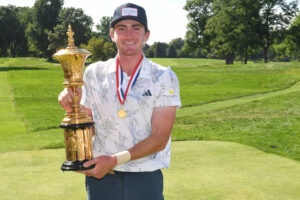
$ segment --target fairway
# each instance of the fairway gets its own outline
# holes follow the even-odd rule
[[[13,138],[20,133],[26,133],[26,130],[23,124],[17,115],[15,111],[15,109],[13,105],[13,94],[11,93],[7,79],[7,72],[3,70],[4,71],[0,71],[0,126],[0,131],[1,129],[0,136],[0,150],[6,148],[5,150],[8,151],[14,150],[15,146],[15,140],[10,139]],[[7,66],[7,63],[3,63],[3,66]],[[0,64],[0,70],[3,69]],[[20,144],[20,148],[22,148],[22,144]]]
[[[171,167],[163,172],[165,176],[165,200],[297,200],[300,196],[300,163],[296,161],[291,160],[278,156],[262,152],[254,148],[234,143],[218,142],[185,141],[185,142],[172,142],[172,158]],[[70,172],[63,172],[59,169],[61,164],[64,160],[64,149],[58,149],[56,150],[24,151],[1,153],[0,158],[3,161],[0,168],[0,186],[1,200],[10,200],[14,199],[31,200],[60,200],[69,199],[78,200],[86,198],[83,175]]]

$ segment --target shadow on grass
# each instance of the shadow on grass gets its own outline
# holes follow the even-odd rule
[[[49,69],[37,67],[0,67],[0,71],[15,71],[30,70],[47,70]]]
[[[40,150],[47,149],[58,149],[65,148],[65,146],[64,142],[56,142],[58,143],[53,143],[43,146],[40,148],[39,147]]]

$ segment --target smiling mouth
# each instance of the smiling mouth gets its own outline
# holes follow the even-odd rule
[[[135,42],[124,42],[125,45],[131,45],[135,44]]]

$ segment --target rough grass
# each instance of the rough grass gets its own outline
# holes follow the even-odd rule
[[[173,133],[173,140],[211,140],[232,141],[253,146],[266,152],[270,152],[278,154],[298,160],[300,160],[300,139],[299,135],[300,125],[300,105],[299,101],[300,95],[300,91],[261,100],[253,101],[253,102],[221,109],[195,113],[177,117]]]
[[[298,62],[284,63],[270,63],[266,64],[262,63],[255,63],[251,62],[246,65],[241,64],[229,65],[223,65],[224,61],[205,59],[154,59],[154,61],[167,66],[172,66],[172,68],[176,73],[180,82],[180,90],[183,106],[189,106],[203,104],[211,102],[229,99],[261,93],[264,93],[279,90],[290,87],[300,79],[300,65]]]

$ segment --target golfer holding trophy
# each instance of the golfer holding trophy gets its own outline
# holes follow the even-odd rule
[[[179,84],[176,74],[168,67],[163,67],[147,59],[143,53],[143,46],[147,41],[150,35],[147,22],[147,17],[144,8],[129,2],[116,8],[113,15],[110,32],[111,39],[116,45],[118,51],[115,57],[104,62],[100,61],[89,65],[84,72],[83,81],[80,80],[82,71],[79,70],[75,72],[74,68],[83,69],[84,62],[89,52],[81,50],[76,50],[79,54],[62,52],[63,56],[74,57],[72,61],[67,58],[58,58],[64,67],[66,88],[59,94],[59,101],[63,108],[67,111],[66,116],[61,126],[65,131],[65,137],[67,161],[63,164],[62,169],[76,171],[86,176],[86,189],[89,200],[126,200],[163,200],[163,177],[161,169],[169,167],[170,162],[171,138],[170,138],[177,108],[181,106],[179,91]],[[92,153],[88,150],[92,144]]]

